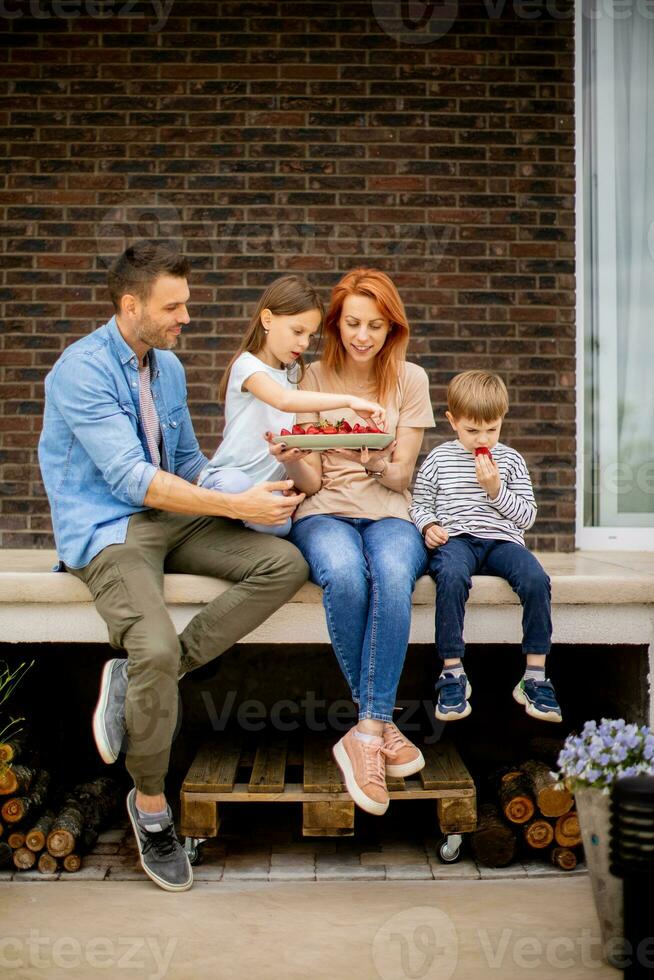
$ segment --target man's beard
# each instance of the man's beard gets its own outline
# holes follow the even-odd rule
[[[138,340],[144,344],[151,348],[162,350],[170,350],[177,345],[178,336],[167,334],[166,328],[160,326],[150,317],[144,315],[136,330]]]

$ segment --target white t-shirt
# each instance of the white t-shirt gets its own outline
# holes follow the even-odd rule
[[[291,429],[295,419],[294,413],[285,412],[270,406],[242,388],[244,382],[255,373],[264,372],[283,388],[297,390],[297,383],[290,380],[286,369],[275,369],[249,352],[244,352],[236,360],[230,373],[225,400],[225,427],[221,444],[205,469],[204,474],[222,467],[235,467],[249,476],[254,483],[285,479],[285,469],[270,453],[264,435],[267,430],[277,435],[282,428]]]

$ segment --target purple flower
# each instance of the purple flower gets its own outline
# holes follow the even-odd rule
[[[654,733],[646,726],[639,726],[634,723],[628,723],[623,719],[610,719],[602,718],[599,724],[592,720],[585,723],[580,733],[568,736],[559,755],[560,778],[572,780],[572,784],[597,784],[608,788],[619,776],[643,773],[654,773]]]

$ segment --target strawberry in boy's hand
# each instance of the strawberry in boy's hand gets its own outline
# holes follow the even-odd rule
[[[495,500],[500,491],[501,483],[499,471],[490,451],[487,447],[479,447],[475,449],[475,469],[478,482],[492,500]]]

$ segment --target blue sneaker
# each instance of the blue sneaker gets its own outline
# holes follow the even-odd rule
[[[523,677],[513,690],[513,697],[516,702],[525,706],[526,713],[532,717],[540,720],[557,723],[562,721],[562,715],[553,685],[549,679],[541,680],[526,679]]]
[[[434,715],[440,721],[449,721],[463,719],[471,713],[471,707],[467,699],[471,696],[471,686],[464,672],[458,676],[444,671],[439,678],[435,686],[438,697]]]

